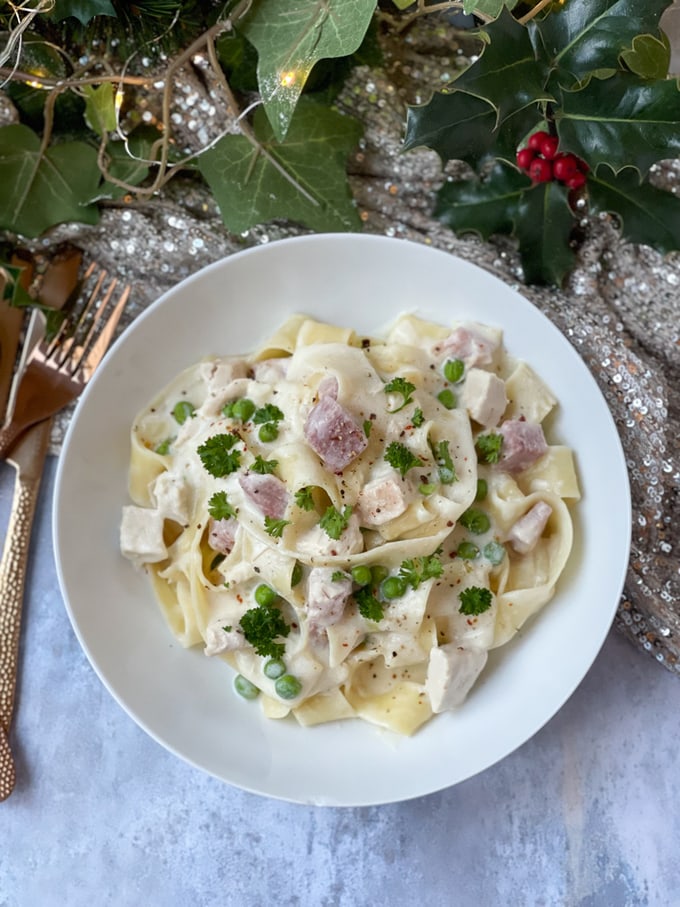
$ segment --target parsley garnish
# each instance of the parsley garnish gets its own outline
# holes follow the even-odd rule
[[[424,414],[420,408],[416,408],[413,414],[411,421],[412,425],[417,428],[421,426],[425,420]]]
[[[314,486],[305,486],[296,491],[294,496],[295,502],[300,508],[306,511],[310,511],[315,509],[315,504],[313,498],[313,492]]]
[[[406,580],[413,589],[417,589],[421,583],[429,579],[438,577],[442,575],[443,569],[440,559],[435,555],[406,560],[401,565],[399,571],[399,575]]]
[[[229,503],[226,492],[221,491],[213,494],[208,503],[208,509],[210,516],[217,520],[225,519],[236,516],[237,512],[233,506]]]
[[[341,513],[332,505],[327,508],[320,521],[319,525],[326,533],[330,538],[337,541],[340,537],[342,533],[347,527],[352,511],[352,507],[348,504]]]
[[[174,438],[168,437],[162,441],[154,448],[154,452],[161,455],[167,455],[169,452],[170,446],[174,440]]]
[[[476,440],[476,449],[480,461],[486,463],[494,464],[499,462],[503,443],[503,435],[496,433],[479,434]]]
[[[405,478],[407,472],[412,468],[423,465],[421,460],[416,456],[403,444],[399,442],[391,442],[388,446],[385,452],[385,460],[392,466],[400,472],[402,479]]]
[[[449,452],[449,440],[442,440],[437,445],[432,448],[433,455],[438,468],[440,482],[445,485],[451,484],[457,480],[455,468]]]
[[[240,439],[238,435],[227,433],[211,437],[199,447],[197,451],[205,469],[212,475],[219,478],[235,472],[240,466],[241,450],[231,450]]]
[[[271,422],[278,422],[284,419],[284,414],[278,407],[270,403],[256,410],[252,420],[256,424],[263,424]]]
[[[363,423],[363,428],[366,438],[370,438],[371,431],[373,426],[372,420],[365,420]]]
[[[384,614],[383,605],[372,593],[370,586],[365,586],[355,591],[354,595],[358,608],[360,614],[366,619],[377,622],[383,619]]]
[[[472,586],[460,592],[459,597],[461,604],[459,610],[463,615],[478,615],[488,610],[492,604],[492,592],[487,588]]]
[[[277,538],[281,538],[284,528],[292,522],[282,519],[277,519],[265,515],[264,524],[265,531],[271,536]]]
[[[333,582],[340,582],[348,578],[346,573],[341,570],[337,570],[332,573],[331,580]]]
[[[391,381],[385,385],[384,390],[386,394],[394,393],[402,396],[403,400],[402,404],[395,409],[388,411],[394,413],[398,412],[411,402],[412,398],[412,393],[416,390],[416,386],[402,377],[396,377]]]
[[[271,606],[258,606],[247,611],[242,617],[240,622],[245,638],[254,648],[257,654],[265,657],[280,658],[284,653],[286,644],[273,641],[278,637],[288,637],[290,630],[278,608]]]
[[[257,455],[253,464],[249,468],[250,471],[262,475],[275,473],[274,472],[278,464],[278,460],[264,460],[261,455]]]

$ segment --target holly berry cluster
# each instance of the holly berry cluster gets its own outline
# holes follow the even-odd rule
[[[517,152],[516,159],[518,167],[529,175],[534,183],[541,183],[553,180],[564,183],[568,189],[579,189],[585,184],[588,167],[587,163],[571,153],[558,152],[559,142],[558,137],[543,131],[537,131],[530,136],[526,146]]]

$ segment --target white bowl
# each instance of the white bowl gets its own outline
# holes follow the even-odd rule
[[[411,798],[453,785],[489,767],[526,741],[559,710],[590,668],[612,623],[623,584],[629,552],[630,496],[624,458],[613,420],[592,376],[570,344],[548,320],[523,297],[486,272],[451,255],[402,240],[345,234],[302,237],[251,249],[211,265],[170,290],[139,317],[114,346],[80,400],[61,453],[54,501],[54,533],[59,579],[71,622],[88,659],[109,691],[140,726],[170,751],[230,784],[265,795],[301,803],[351,805],[386,803]],[[118,554],[120,509],[126,501],[130,427],[136,413],[178,372],[208,354],[249,352],[295,311],[374,334],[406,310],[442,323],[468,319],[502,326],[509,353],[530,362],[561,402],[551,437],[574,448],[584,497],[575,509],[575,547],[554,599],[507,646],[493,652],[482,678],[460,710],[439,715],[410,738],[400,739],[357,720],[304,729],[292,719],[280,722],[264,719],[258,708],[233,694],[230,668],[205,657],[200,648],[186,651],[173,640],[155,602],[149,582]]]

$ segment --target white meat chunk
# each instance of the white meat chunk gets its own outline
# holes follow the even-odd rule
[[[337,540],[331,539],[325,531],[318,524],[298,537],[297,547],[301,554],[308,555],[313,562],[315,556],[321,557],[334,556],[343,557],[364,551],[364,539],[360,529],[359,517],[354,512],[350,518],[347,526]]]
[[[507,400],[505,382],[492,373],[482,369],[472,368],[467,371],[466,378],[461,397],[461,402],[472,418],[486,428],[496,427],[507,406]]]
[[[211,624],[206,627],[206,644],[204,648],[204,654],[207,656],[212,656],[239,649],[245,647],[245,637],[240,627],[232,627],[225,622],[224,624]]]
[[[204,362],[201,364],[200,371],[201,376],[206,382],[209,395],[217,393],[233,381],[240,378],[245,378],[247,374],[247,365],[245,361],[241,360],[229,360],[217,359]]]
[[[518,554],[526,554],[533,550],[542,534],[552,513],[552,507],[543,501],[539,501],[516,522],[508,532],[507,539]]]
[[[463,703],[486,663],[488,654],[485,649],[460,647],[453,642],[440,647],[432,649],[428,665],[425,687],[432,709],[436,713],[455,708]]]
[[[252,368],[254,379],[261,383],[275,385],[287,376],[289,357],[281,357],[262,360],[255,363]]]
[[[232,551],[240,525],[237,519],[233,517],[218,519],[220,520],[211,519],[208,540],[208,544],[212,549],[225,555],[227,555]]]
[[[120,547],[122,555],[139,565],[159,562],[167,558],[167,548],[163,539],[164,518],[157,510],[130,505],[125,505],[123,509],[120,530]]]
[[[188,524],[190,520],[191,502],[191,490],[189,484],[182,478],[176,476],[167,471],[160,474],[153,484],[151,491],[151,498],[156,508],[163,517],[173,520],[182,525]]]
[[[352,582],[350,577],[344,575],[340,578],[332,579],[336,572],[333,568],[321,567],[311,568],[308,578],[307,593],[308,625],[312,633],[318,633],[340,621],[344,613],[344,609],[352,590]]]
[[[357,513],[359,517],[360,524],[364,526],[380,526],[404,513],[413,497],[413,492],[409,482],[401,477],[397,470],[391,469],[389,471],[368,482],[359,493],[357,500]]]
[[[463,360],[468,368],[479,365],[491,365],[500,344],[501,336],[498,330],[485,325],[473,323],[466,325],[461,325],[455,328],[450,335],[437,343],[432,350],[436,357],[455,357]]]

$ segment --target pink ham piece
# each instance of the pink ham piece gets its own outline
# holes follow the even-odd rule
[[[208,543],[212,549],[223,554],[228,555],[234,547],[236,535],[239,528],[239,522],[233,517],[216,520],[212,520],[209,532]]]
[[[264,515],[276,519],[283,519],[289,500],[289,494],[284,483],[277,477],[271,474],[259,474],[250,472],[239,476],[239,483],[246,496],[260,511]]]
[[[350,413],[330,395],[325,394],[311,410],[304,426],[304,435],[308,444],[320,457],[328,468],[335,472],[340,472],[366,448],[368,442],[364,432],[356,423]]]
[[[318,633],[335,624],[342,618],[345,606],[352,590],[352,582],[349,576],[333,579],[336,572],[333,568],[315,567],[309,572],[307,592],[308,626],[313,633]]]
[[[480,365],[488,365],[492,363],[494,355],[499,345],[498,340],[479,331],[467,327],[459,326],[453,330],[451,334],[434,346],[433,353],[437,356],[451,356],[463,360],[468,367]]]
[[[509,541],[515,551],[520,554],[526,554],[533,550],[542,534],[552,513],[552,507],[543,501],[539,501],[511,527],[506,540]]]
[[[522,472],[534,463],[547,452],[548,448],[541,425],[523,420],[508,420],[503,422],[498,431],[503,437],[502,453],[498,465],[500,469],[511,474],[516,474]]]

